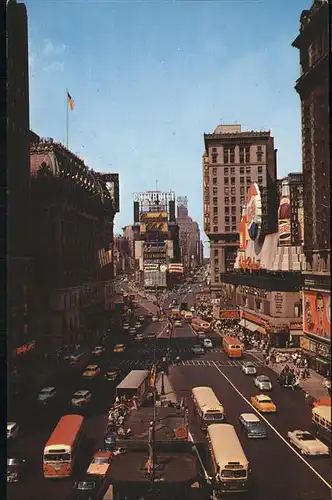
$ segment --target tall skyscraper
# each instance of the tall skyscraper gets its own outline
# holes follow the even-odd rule
[[[267,231],[274,233],[276,221],[276,151],[274,147],[274,140],[269,131],[241,131],[241,125],[219,125],[212,134],[204,134],[205,150],[203,156],[203,196],[204,230],[210,241],[211,283],[211,289],[217,290],[221,287],[219,274],[233,269],[237,250],[239,246],[239,226],[243,207],[246,203],[247,190],[253,182],[257,183],[267,201]]]
[[[30,277],[31,267],[29,238],[30,190],[29,118],[28,48],[28,31],[26,6],[22,3],[18,3],[14,0],[9,0],[7,4],[7,125],[7,185],[8,189],[7,208],[7,216],[8,294],[8,334],[9,344],[11,348],[17,347],[30,339],[29,326],[29,298],[31,282]]]
[[[330,148],[329,69],[329,56],[331,52],[329,26],[329,10],[328,1],[314,0],[310,10],[305,10],[301,13],[299,34],[292,45],[299,50],[300,68],[300,76],[296,82],[295,88],[301,100],[302,142],[302,155],[304,190],[304,250],[306,261],[306,270],[304,274],[303,305],[303,329],[304,335],[301,340],[301,347],[315,356],[315,365],[311,365],[325,376],[329,368],[331,353],[331,318],[330,285],[331,281],[330,268]]]
[[[179,234],[181,254],[181,260],[185,271],[186,271],[200,264],[201,260],[200,232],[198,223],[189,216],[187,197],[177,197],[177,216],[176,221],[179,227]]]

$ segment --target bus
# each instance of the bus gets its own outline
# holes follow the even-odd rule
[[[198,317],[194,317],[193,319],[192,317],[191,325],[192,327],[196,332],[201,331],[208,332],[210,329],[210,323],[207,322]]]
[[[139,405],[143,404],[146,399],[148,394],[150,390],[150,370],[132,370],[121,382],[116,389],[116,396],[120,398],[123,397],[129,399],[135,396]]]
[[[45,478],[61,478],[68,477],[72,475],[75,461],[78,455],[79,449],[84,433],[84,418],[80,415],[64,415],[59,421],[47,442],[44,449],[43,456],[43,473]]]
[[[211,424],[207,429],[207,441],[213,469],[213,498],[216,500],[222,497],[224,493],[238,493],[248,491],[249,469],[249,463],[233,426],[229,424]]]
[[[312,422],[316,436],[326,442],[329,447],[331,447],[331,406],[317,406],[312,409]]]
[[[225,353],[231,358],[241,358],[243,355],[243,346],[239,340],[237,338],[229,336],[227,336],[222,338],[222,347]]]
[[[216,396],[213,390],[209,387],[196,387],[192,389],[192,398],[194,402],[196,411],[200,419],[201,428],[206,429],[209,424],[223,422],[225,418],[224,408]]]

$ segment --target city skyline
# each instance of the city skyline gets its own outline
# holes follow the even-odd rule
[[[49,13],[44,5],[28,0],[30,78],[31,128],[41,135],[66,142],[66,88],[75,102],[75,109],[69,112],[69,149],[85,159],[88,166],[101,171],[116,171],[120,173],[121,209],[115,221],[116,231],[132,220],[128,201],[136,190],[154,189],[156,178],[160,188],[181,194],[185,183],[191,214],[203,230],[201,200],[202,185],[201,156],[204,149],[203,134],[212,132],[218,123],[241,123],[244,130],[270,129],[278,149],[278,177],[301,170],[300,113],[299,99],[294,89],[294,82],[299,77],[297,51],[290,45],[298,29],[298,12],[311,6],[311,0],[300,0],[289,3],[234,2],[192,3],[185,3],[111,3],[94,5],[85,3],[55,3]],[[236,35],[230,27],[234,18],[238,20]],[[258,27],[261,34],[258,38],[250,36]],[[73,30],[73,23],[80,23],[80,30]],[[133,175],[139,170],[139,177]]]

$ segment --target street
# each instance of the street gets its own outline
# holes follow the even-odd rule
[[[198,357],[192,355],[191,346],[198,343],[194,332],[189,324],[184,323],[182,328],[175,328],[172,338],[165,337],[166,321],[152,322],[150,317],[144,324],[143,341],[122,341],[126,346],[124,353],[113,353],[113,346],[122,339],[129,339],[127,332],[119,332],[113,337],[109,334],[106,353],[99,357],[90,356],[86,363],[92,361],[101,367],[101,375],[94,381],[83,381],[81,376],[82,370],[54,381],[59,397],[52,409],[39,408],[35,397],[29,403],[25,400],[18,421],[21,429],[18,441],[9,447],[8,453],[22,456],[29,461],[29,473],[22,483],[8,485],[8,499],[13,500],[66,500],[71,493],[73,480],[52,481],[43,478],[41,459],[44,445],[60,417],[70,411],[68,403],[72,394],[79,389],[89,389],[92,394],[92,405],[85,413],[87,438],[84,452],[80,455],[75,474],[76,479],[85,472],[91,460],[93,451],[102,447],[107,411],[115,398],[115,387],[130,370],[150,367],[153,361],[162,358],[168,348],[171,361],[180,356],[180,365],[171,364],[169,371],[169,379],[178,396],[186,398],[189,408],[191,437],[197,444],[201,459],[208,474],[212,473],[202,433],[198,432],[190,395],[191,389],[196,386],[210,386],[225,407],[227,422],[234,425],[250,463],[253,480],[250,500],[307,500],[328,500],[330,496],[331,472],[329,458],[304,458],[291,447],[286,439],[287,431],[297,429],[311,429],[310,408],[306,405],[302,391],[295,392],[280,387],[276,381],[276,374],[246,353],[245,359],[253,361],[259,374],[268,374],[273,383],[272,399],[277,406],[277,414],[259,416],[268,433],[268,440],[251,440],[246,438],[238,423],[240,413],[254,411],[249,402],[249,398],[257,393],[251,377],[243,374],[241,367],[243,360],[229,360],[221,348],[220,334],[212,333],[213,349]],[[156,306],[145,299],[135,311],[135,317],[156,311]],[[105,381],[103,375],[107,369],[119,369],[122,375],[114,382]],[[190,307],[194,301],[194,295],[190,294],[184,299]],[[165,304],[166,309],[174,295],[170,295]],[[152,331],[156,338],[147,338]]]

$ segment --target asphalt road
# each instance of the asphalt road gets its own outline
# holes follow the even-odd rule
[[[89,383],[82,380],[81,372],[71,374],[54,382],[59,394],[59,400],[53,409],[42,411],[34,401],[22,407],[19,422],[22,428],[18,441],[9,447],[9,455],[16,454],[27,458],[30,464],[30,475],[20,484],[8,484],[8,499],[13,500],[67,500],[72,488],[72,479],[56,482],[43,479],[41,461],[43,448],[56,423],[61,416],[69,412],[68,400],[75,390],[87,388],[92,391],[93,401],[86,415],[87,444],[77,464],[75,477],[79,477],[88,467],[94,450],[102,446],[107,411],[114,399],[116,385],[132,369],[146,368],[156,359],[160,359],[169,348],[172,359],[181,356],[181,365],[170,367],[170,378],[176,392],[187,398],[190,414],[190,427],[207,471],[211,469],[202,435],[197,429],[197,422],[189,397],[192,386],[210,385],[225,407],[228,422],[234,424],[251,465],[254,482],[253,489],[250,493],[250,500],[329,500],[330,491],[324,480],[331,485],[330,460],[324,458],[304,459],[293,451],[284,440],[288,430],[301,429],[310,429],[310,411],[301,392],[287,391],[276,384],[276,374],[255,360],[258,373],[267,373],[272,379],[274,386],[271,396],[278,409],[277,415],[265,416],[268,439],[264,441],[247,440],[239,427],[238,417],[241,412],[253,412],[246,400],[257,393],[251,377],[243,374],[241,370],[242,362],[229,360],[221,350],[221,343],[218,334],[210,334],[215,348],[199,357],[193,357],[190,347],[198,342],[193,331],[188,324],[176,329],[171,339],[164,337],[163,332],[166,322],[153,323],[146,321],[143,331],[144,341],[130,341],[127,333],[119,332],[118,338],[110,337],[107,352],[95,362],[102,367],[102,373],[107,369],[118,368],[122,373],[116,382],[107,382],[102,375]],[[151,311],[156,313],[156,306],[144,300],[145,311],[141,306],[135,311],[135,316]],[[118,354],[113,353],[114,344],[121,341],[126,344],[126,351]],[[182,301],[187,301],[190,306],[193,302],[193,294],[186,297],[182,296]],[[147,338],[149,331],[157,334],[155,339]],[[171,295],[165,305],[171,300]]]

